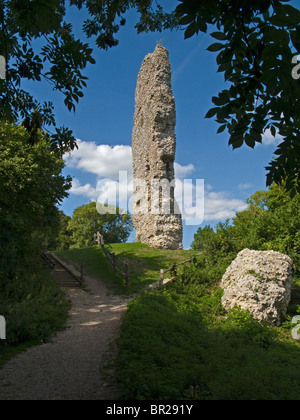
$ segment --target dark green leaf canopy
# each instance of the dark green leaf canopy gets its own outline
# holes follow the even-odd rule
[[[206,114],[208,118],[215,117],[220,126],[218,133],[227,130],[231,147],[238,148],[245,144],[252,148],[261,141],[266,130],[282,137],[282,144],[278,147],[275,157],[267,168],[267,185],[287,181],[286,186],[293,194],[300,189],[299,177],[300,169],[299,157],[300,127],[300,67],[297,56],[300,52],[300,11],[289,4],[289,0],[184,0],[178,0],[178,7],[172,12],[166,11],[160,1],[148,0],[70,0],[70,5],[88,11],[89,18],[81,23],[87,37],[95,37],[99,48],[106,49],[118,45],[117,35],[120,27],[126,25],[126,13],[134,8],[141,18],[136,25],[137,33],[177,28],[182,29],[186,39],[212,28],[211,35],[215,42],[207,49],[217,54],[216,59],[219,72],[223,73],[228,87],[213,98],[214,108]],[[38,130],[44,125],[56,127],[52,102],[38,103],[30,93],[22,90],[21,83],[25,78],[38,82],[44,78],[57,90],[63,94],[66,107],[72,112],[82,95],[86,84],[85,67],[95,63],[90,46],[74,37],[71,23],[66,22],[66,2],[62,0],[0,0],[0,55],[5,57],[7,64],[7,80],[0,80],[0,121],[22,122],[30,134],[32,144],[36,141]],[[56,128],[51,142],[61,152],[77,147],[71,130]],[[42,49],[36,50],[36,39],[42,43]]]

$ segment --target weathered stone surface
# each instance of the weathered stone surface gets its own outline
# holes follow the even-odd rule
[[[291,296],[291,292],[293,284],[292,275],[292,260],[287,256],[275,251],[257,251],[246,249],[239,253],[237,257],[228,268],[222,280],[221,286],[224,290],[224,295],[222,298],[222,303],[225,308],[232,308],[236,306],[249,310],[251,314],[254,318],[274,326],[280,325],[283,316],[286,312]]]
[[[154,248],[171,249],[182,248],[182,220],[180,212],[174,198],[174,184],[169,188],[160,188],[154,184],[163,180],[166,184],[174,182],[174,164],[176,144],[175,126],[176,122],[175,102],[171,86],[171,70],[168,51],[159,44],[153,53],[146,56],[141,67],[138,77],[135,99],[135,112],[132,145],[134,177],[133,221],[136,231],[136,241],[147,244]],[[144,181],[144,187],[139,181]]]

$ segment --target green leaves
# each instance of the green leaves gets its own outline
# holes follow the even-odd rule
[[[198,35],[198,31],[196,22],[194,20],[194,22],[190,24],[186,30],[184,35],[185,39],[191,38],[191,37],[197,33]]]
[[[280,27],[294,28],[298,26],[300,21],[300,11],[294,7],[290,5],[285,5],[279,4],[279,5],[275,7],[275,14],[269,18],[269,22],[273,25]]]
[[[27,258],[32,258],[32,254],[38,253],[43,246],[37,239],[39,235],[55,228],[57,212],[56,206],[61,203],[64,198],[68,196],[67,191],[71,188],[70,180],[62,176],[61,172],[64,166],[64,162],[59,154],[51,153],[48,137],[41,134],[32,145],[30,136],[24,127],[7,124],[0,124],[0,183],[1,187],[0,210],[1,217],[0,238],[0,278],[3,278],[3,273],[13,276],[16,270],[20,268],[24,269]],[[40,125],[40,115],[36,112],[33,116],[37,125]]]
[[[292,197],[299,193],[300,193],[300,139],[299,132],[295,135],[288,135],[284,137],[282,143],[280,144],[275,152],[275,158],[266,168],[268,172],[267,179],[267,185],[270,186],[274,182],[280,185],[283,181],[287,190],[291,193]]]
[[[300,188],[299,159],[295,158],[295,151],[299,142],[300,122],[299,118],[300,112],[300,83],[291,77],[293,69],[292,64],[292,58],[295,54],[293,47],[300,52],[300,11],[290,6],[278,2],[271,11],[265,8],[259,0],[256,5],[238,10],[233,6],[225,11],[226,7],[225,2],[220,1],[223,14],[216,10],[214,22],[219,31],[212,32],[211,36],[218,41],[208,46],[208,51],[218,52],[217,61],[218,71],[224,73],[224,79],[231,84],[230,88],[221,92],[212,98],[214,107],[206,113],[206,119],[215,117],[220,126],[217,132],[222,134],[226,129],[230,137],[229,142],[233,149],[239,148],[243,145],[254,148],[256,144],[262,142],[262,137],[266,129],[270,129],[273,136],[280,132],[283,138],[283,142],[276,152],[276,157],[267,168],[267,186],[275,182],[280,183],[284,180],[286,186],[291,192]]]
[[[220,43],[215,43],[211,45],[206,49],[211,52],[215,52],[220,50],[224,48],[224,45]]]
[[[133,228],[131,217],[128,213],[122,215],[122,211],[117,207],[104,205],[100,203],[91,202],[88,204],[83,206],[77,207],[74,211],[72,218],[69,222],[68,229],[72,234],[72,240],[75,245],[79,247],[85,246],[89,246],[95,232],[99,231],[104,237],[105,244],[126,242]]]
[[[76,148],[78,149],[77,143],[72,131],[64,127],[61,128],[57,129],[56,130],[56,134],[52,135],[50,141],[51,147],[54,151],[59,152],[59,155],[62,156],[66,153],[72,151]]]
[[[49,34],[55,31],[59,30],[64,14],[64,8],[59,0],[38,0],[27,2],[29,1],[17,0],[11,0],[8,10],[8,13],[10,13],[16,27],[21,36],[27,36],[28,34],[31,36],[38,37],[42,34]]]
[[[212,37],[218,40],[224,41],[227,40],[227,37],[225,33],[221,32],[214,32],[210,34]]]
[[[214,43],[208,47],[207,50],[211,52],[216,52],[226,48],[227,44],[218,43]],[[211,33],[211,35],[212,37],[218,40],[223,41],[227,40],[227,37],[225,33],[221,32],[215,32]],[[225,64],[224,60],[223,63],[224,64]]]
[[[181,26],[185,26],[188,25],[185,31],[184,38],[188,39],[200,32],[206,33],[208,28],[208,23],[210,23],[210,20],[208,16],[207,11],[198,1],[192,0],[193,1],[185,0],[180,0],[181,4],[178,5],[175,11],[175,14],[178,20],[178,24]]]
[[[207,113],[205,117],[206,118],[211,118],[216,115],[217,112],[219,108],[217,107],[210,109]]]
[[[30,134],[30,144],[38,143],[41,129],[47,126],[55,126],[54,109],[53,104],[47,103],[42,104],[35,100],[33,96],[21,89],[21,83],[25,79],[37,82],[46,81],[52,85],[53,89],[61,92],[64,96],[64,102],[69,111],[74,111],[79,99],[83,97],[83,90],[86,86],[87,78],[82,74],[87,65],[95,63],[90,46],[74,38],[71,25],[63,22],[65,12],[64,3],[59,0],[36,0],[31,2],[20,0],[13,0],[6,3],[3,10],[3,27],[0,47],[6,51],[7,65],[7,75],[6,82],[0,85],[0,121],[22,122]],[[63,140],[70,137],[63,135],[59,140],[56,133],[52,140],[52,144],[57,143],[61,149]],[[35,39],[39,39],[39,44],[35,43]],[[36,115],[39,116],[37,125]],[[66,144],[71,144],[68,139]]]
[[[61,91],[65,97],[64,101],[69,111],[75,111],[75,102],[78,103],[80,97],[83,97],[82,88],[86,86],[85,80],[87,80],[87,77],[83,76],[81,70],[86,68],[88,63],[95,64],[95,60],[92,56],[92,50],[87,44],[83,44],[80,40],[75,40],[67,31],[63,36],[59,37],[55,35],[50,39],[48,45],[42,49],[42,55],[44,60],[48,60],[51,64],[50,70],[46,74],[54,83],[54,88]]]
[[[286,1],[256,0],[252,2],[245,0],[236,1],[218,0],[179,0],[176,10],[170,13],[165,11],[160,4],[151,0],[102,0],[71,0],[71,4],[81,9],[85,7],[90,16],[82,25],[88,38],[95,37],[97,45],[104,50],[119,44],[115,35],[126,22],[125,13],[135,7],[141,18],[136,26],[137,32],[159,31],[181,27],[187,40],[201,32],[206,33],[211,24],[213,42],[207,50],[217,54],[216,61],[219,72],[223,73],[227,89],[213,97],[214,108],[207,112],[206,118],[216,117],[219,126],[219,134],[227,130],[233,149],[245,144],[251,148],[260,142],[264,131],[269,128],[285,133],[282,138],[299,139],[300,121],[300,82],[291,76],[295,65],[291,62],[296,53],[300,53],[300,11]],[[52,85],[53,89],[61,92],[67,109],[73,111],[83,94],[86,83],[84,72],[87,65],[96,63],[90,47],[74,37],[72,26],[63,21],[65,16],[64,1],[56,0],[11,0],[3,5],[3,29],[0,44],[7,54],[7,84],[0,83],[0,121],[8,120],[12,122],[25,120],[24,125],[29,127],[34,126],[31,120],[36,111],[42,115],[43,123],[55,125],[53,107],[39,104],[30,93],[23,91],[20,86],[23,79],[38,81],[45,79]],[[297,175],[297,170],[290,149],[281,148],[282,161],[279,165],[274,161],[268,176],[268,182],[279,178]],[[33,40],[38,38],[43,45],[38,53],[35,48]],[[70,137],[60,130],[60,134],[71,146]],[[57,132],[52,140],[61,148]],[[284,161],[284,171],[280,171]]]

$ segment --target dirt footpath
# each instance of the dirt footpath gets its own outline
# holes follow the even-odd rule
[[[0,400],[103,400],[116,398],[116,391],[109,379],[109,375],[103,373],[103,367],[106,363],[109,355],[112,351],[112,344],[118,336],[122,318],[126,311],[128,300],[117,296],[108,295],[105,287],[98,279],[86,278],[85,282],[88,292],[81,289],[68,289],[67,291],[73,304],[66,330],[61,332],[50,342],[29,349],[6,364],[0,371]]]

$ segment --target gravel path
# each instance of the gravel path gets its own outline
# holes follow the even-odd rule
[[[0,372],[0,400],[95,400],[116,399],[116,388],[108,380],[108,375],[103,373],[102,367],[107,361],[108,355],[113,351],[111,343],[117,338],[122,317],[126,311],[128,300],[117,296],[108,295],[105,287],[98,279],[86,278],[85,282],[88,292],[81,289],[68,289],[67,291],[73,304],[66,330],[61,332],[50,342],[29,349],[6,364]]]

